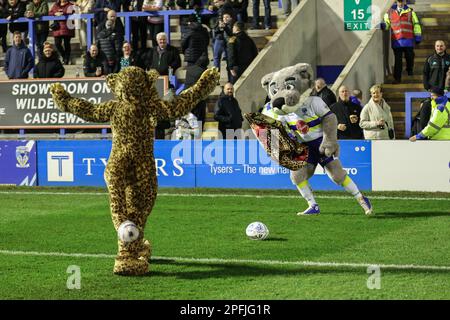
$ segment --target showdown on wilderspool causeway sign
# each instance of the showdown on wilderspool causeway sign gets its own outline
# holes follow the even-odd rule
[[[100,103],[113,99],[113,95],[108,87],[104,78],[77,78],[75,79],[55,79],[33,80],[5,81],[0,81],[0,129],[21,128],[70,128],[91,127],[100,126],[104,127],[108,124],[102,124],[87,122],[72,114],[61,112],[57,109],[51,96],[49,88],[52,83],[60,82],[72,96],[82,98],[93,103]],[[159,78],[156,84],[157,91],[162,98],[168,87],[168,77],[164,76]]]

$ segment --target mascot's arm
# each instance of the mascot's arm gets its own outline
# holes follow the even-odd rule
[[[323,140],[319,148],[320,152],[328,157],[335,155],[337,158],[339,155],[339,145],[337,142],[337,118],[335,114],[330,112],[322,118],[323,136]]]
[[[195,85],[184,91],[174,99],[169,102],[160,100],[160,105],[158,109],[157,120],[165,119],[172,119],[179,118],[185,115],[196,106],[197,103],[207,98],[217,85],[220,78],[220,73],[214,68],[205,70],[202,75]]]
[[[69,112],[81,118],[86,121],[93,122],[109,122],[112,112],[114,108],[115,102],[112,101],[99,104],[93,104],[83,99],[71,97],[70,95],[64,88],[60,83],[55,83],[50,87],[50,91],[58,109],[64,112]]]
[[[312,97],[310,102],[315,114],[321,118],[323,133],[323,140],[319,148],[319,152],[324,155],[328,157],[333,155],[337,157],[339,156],[339,145],[337,141],[337,125],[338,123],[336,115],[332,112],[322,99],[317,97]]]

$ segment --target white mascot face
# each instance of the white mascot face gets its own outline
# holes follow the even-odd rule
[[[306,63],[300,63],[296,65],[284,68],[276,72],[265,75],[260,82],[266,91],[271,101],[274,112],[281,115],[296,112],[301,104],[300,98],[304,92],[311,88],[313,80],[313,71],[311,65]]]

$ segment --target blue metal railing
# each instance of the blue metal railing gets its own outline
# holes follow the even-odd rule
[[[429,92],[405,92],[405,138],[409,138],[411,134],[412,114],[412,99],[423,99],[431,97]],[[446,94],[448,95],[446,96],[450,98],[450,92]]]
[[[75,14],[60,16],[44,16],[39,19],[33,18],[21,18],[14,20],[0,19],[0,24],[19,23],[28,23],[29,43],[29,47],[34,57],[35,55],[34,23],[40,21],[76,20],[84,19],[87,20],[87,47],[89,48],[92,43],[92,20],[94,16],[93,12],[88,14]],[[124,17],[125,36],[125,40],[130,41],[130,32],[131,34],[130,21],[130,17],[155,16],[164,16],[164,31],[168,37],[167,41],[170,42],[170,17],[175,16],[190,15],[196,12],[193,9],[191,10],[165,10],[154,12],[117,12],[117,17]],[[212,15],[214,12],[204,9],[199,12],[200,15]]]

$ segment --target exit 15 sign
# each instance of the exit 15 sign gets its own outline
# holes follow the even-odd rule
[[[344,29],[347,31],[362,31],[371,29],[371,24],[372,14],[371,12],[372,0],[344,0]]]

